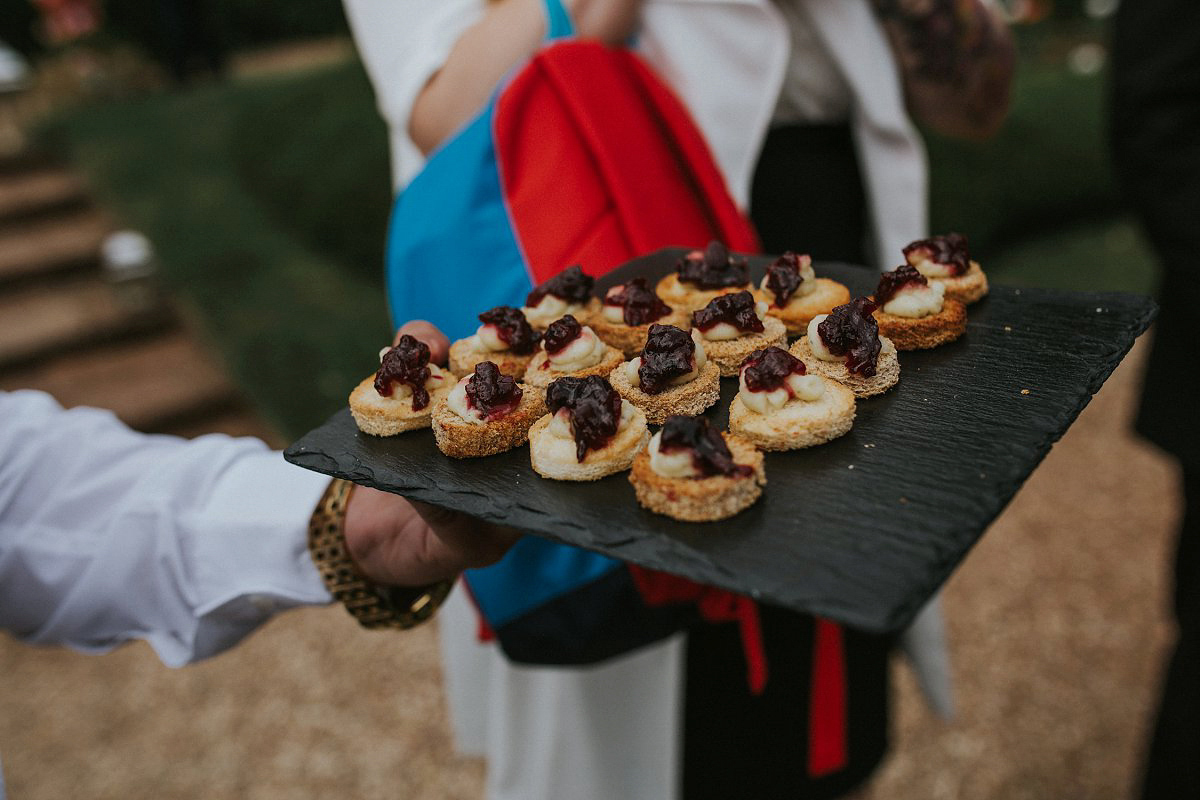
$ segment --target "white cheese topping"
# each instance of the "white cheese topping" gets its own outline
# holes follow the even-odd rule
[[[925,285],[909,284],[899,289],[881,309],[885,313],[908,318],[919,318],[940,313],[944,304],[945,285],[935,281]]]
[[[795,298],[806,296],[815,291],[817,287],[815,273],[812,266],[811,258],[805,256],[800,258],[799,271],[802,281],[789,298],[789,305]],[[760,284],[760,289],[769,292],[768,285],[769,276],[765,276]]]
[[[915,256],[908,256],[908,263],[914,267],[923,275],[927,277],[933,277],[940,278],[953,276],[953,266],[941,264],[926,258]]]
[[[582,326],[580,335],[555,354],[545,354],[552,369],[565,372],[572,372],[594,366],[602,360],[606,351],[606,345],[594,332],[590,326]]]
[[[737,327],[729,323],[721,322],[706,330],[701,332],[703,339],[710,341],[725,341],[735,339],[744,334]],[[756,316],[762,321],[766,315],[768,304],[760,300],[755,307]]]
[[[607,322],[615,324],[624,324],[624,310],[622,306],[617,305],[605,304],[602,308],[602,313],[603,317]]]
[[[746,407],[754,412],[765,415],[782,408],[793,398],[805,402],[811,402],[819,400],[825,396],[825,385],[820,376],[792,374],[785,379],[788,386],[769,391],[752,391],[745,385],[744,372],[739,375],[739,396]]]
[[[492,324],[484,324],[478,328],[474,338],[477,346],[473,348],[477,351],[497,352],[508,350],[509,346],[500,336],[499,328]]]
[[[522,310],[527,320],[534,325],[546,325],[568,314],[575,314],[583,309],[583,305],[578,303],[571,303],[552,294],[545,294],[536,306],[531,307],[525,306]]]
[[[574,441],[574,433],[571,425],[569,409],[564,406],[556,412],[547,427],[547,432],[555,438]],[[614,436],[619,435],[621,430],[627,425],[634,412],[634,406],[627,401],[622,400],[620,420],[618,424],[617,432]]]
[[[656,433],[651,437],[648,448],[651,469],[658,475],[667,478],[683,479],[701,477],[695,468],[692,452],[689,448],[683,448],[669,452],[664,452],[660,450],[661,431]]]
[[[820,314],[813,318],[810,322],[807,330],[807,334],[809,346],[814,355],[821,360],[833,362],[841,362],[845,360],[842,356],[837,356],[829,351],[819,334],[818,327],[828,316],[828,314]]]
[[[411,398],[413,389],[406,383],[392,381],[392,394],[388,396],[380,395],[376,391],[372,396],[377,401],[374,405],[382,407]],[[430,376],[425,382],[425,389],[430,393],[437,391],[448,385],[447,375],[436,366],[429,364]]]
[[[449,409],[462,419],[473,424],[482,425],[486,423],[479,410],[470,408],[466,392],[466,388],[471,376],[469,375],[462,378],[449,393],[447,397],[447,404]]]

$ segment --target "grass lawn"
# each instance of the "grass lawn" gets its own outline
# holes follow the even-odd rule
[[[353,384],[372,370],[379,347],[389,339],[380,265],[389,197],[386,140],[366,78],[357,63],[279,78],[227,83],[68,112],[47,124],[46,135],[67,147],[106,204],[156,242],[169,286],[196,312],[237,379],[264,413],[287,435],[300,434],[340,407]],[[1103,78],[1067,75],[1061,68],[1030,66],[1021,71],[1012,119],[1000,136],[984,144],[930,140],[933,231],[965,231],[994,282],[1069,288],[1149,291],[1154,281],[1152,263],[1131,221],[1120,216],[1102,139]]]

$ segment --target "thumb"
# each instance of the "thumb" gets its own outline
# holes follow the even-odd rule
[[[430,350],[432,363],[439,364],[445,363],[448,356],[449,346],[449,341],[445,334],[430,322],[423,320],[413,320],[401,325],[394,336],[393,345],[399,342],[400,338],[405,335],[410,335],[426,344]]]

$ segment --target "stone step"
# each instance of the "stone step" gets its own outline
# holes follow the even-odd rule
[[[93,268],[98,264],[100,245],[113,227],[111,221],[100,212],[84,210],[53,219],[41,220],[9,230],[0,231],[0,287],[45,276]]]
[[[51,358],[61,353],[80,352],[107,342],[165,329],[175,324],[171,310],[166,306],[146,312],[133,312],[123,307],[109,286],[96,277],[58,281],[52,285],[16,289],[0,293],[0,372],[28,365],[42,358]]]
[[[79,210],[88,204],[86,189],[81,179],[69,171],[58,169],[42,169],[0,178],[0,226],[6,229],[54,214]]]
[[[51,359],[22,371],[0,375],[0,389],[32,388],[50,392],[66,407],[86,405],[110,409],[134,429],[150,432],[181,430],[199,431],[203,419],[228,420],[240,404],[238,393],[214,359],[182,330],[158,337],[108,346],[81,356],[66,355]]]

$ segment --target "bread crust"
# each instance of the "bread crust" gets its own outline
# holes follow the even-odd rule
[[[455,458],[467,458],[488,456],[509,450],[524,444],[528,439],[529,430],[533,423],[547,413],[543,393],[535,387],[519,384],[523,392],[520,402],[515,409],[502,417],[478,425],[465,421],[448,407],[448,397],[442,397],[432,408],[432,426],[435,442],[445,455]]]
[[[763,454],[746,439],[727,433],[721,433],[736,463],[749,466],[754,470],[752,475],[740,477],[719,475],[702,478],[668,478],[655,473],[651,467],[648,449],[643,449],[634,460],[629,478],[639,503],[651,511],[683,521],[705,522],[726,519],[751,506],[762,495],[762,486],[766,484]]]
[[[449,348],[449,370],[459,378],[473,373],[475,365],[484,361],[492,361],[503,374],[517,376],[522,375],[534,354],[520,355],[507,351],[496,351],[478,350],[473,347],[473,336],[455,341]]]
[[[793,343],[789,351],[792,355],[804,361],[810,373],[817,373],[846,385],[859,398],[870,397],[887,391],[899,382],[900,372],[900,365],[893,346],[890,353],[886,347],[881,352],[877,362],[876,374],[870,378],[850,373],[843,362],[830,362],[817,358],[811,351],[807,335]],[[890,342],[885,336],[881,336],[881,341]]]
[[[648,394],[638,387],[632,386],[626,371],[627,362],[622,362],[609,374],[609,382],[622,397],[643,411],[649,424],[662,425],[668,416],[675,414],[694,416],[699,414],[716,403],[720,395],[720,370],[710,359],[705,363],[696,378],[686,383],[671,387],[658,394]]]
[[[704,340],[703,345],[708,359],[719,367],[721,376],[726,377],[736,376],[744,359],[755,350],[773,346],[786,347],[787,330],[783,322],[775,317],[768,316],[763,319],[764,332],[740,336],[731,340]]]
[[[880,334],[890,338],[898,350],[902,351],[932,348],[958,339],[966,330],[967,317],[966,306],[960,301],[948,298],[943,301],[943,309],[936,314],[918,318],[906,317],[890,314],[878,309],[873,313],[878,323]]]
[[[972,260],[967,272],[961,275],[948,277],[928,277],[928,281],[937,281],[945,286],[945,297],[957,300],[967,305],[978,301],[988,294],[989,286],[986,275],[976,261]]]
[[[351,413],[360,431],[370,435],[383,437],[396,435],[408,431],[430,427],[432,410],[439,400],[443,399],[455,385],[448,373],[430,364],[431,371],[437,370],[445,376],[446,387],[430,392],[430,404],[417,412],[412,409],[411,398],[395,401],[382,397],[375,391],[373,375],[366,378],[358,384],[349,396],[348,401]]]
[[[759,288],[754,291],[755,299],[768,304],[768,314],[783,321],[789,335],[801,335],[805,332],[810,321],[819,314],[831,312],[835,307],[850,302],[851,296],[848,287],[831,279],[817,277],[815,281],[816,288],[809,294],[802,296],[793,296],[785,306],[780,308],[773,304],[773,293]]]
[[[724,287],[719,289],[705,290],[699,289],[679,281],[677,273],[672,272],[662,278],[656,286],[656,292],[665,302],[675,308],[690,312],[705,307],[711,300],[720,295],[754,289],[753,285],[749,282],[740,286]]]
[[[644,449],[650,438],[645,416],[641,410],[634,407],[633,413],[610,443],[600,450],[588,450],[583,461],[578,461],[575,455],[575,444],[573,440],[569,442],[569,452],[563,457],[563,441],[546,431],[553,416],[548,413],[537,420],[530,429],[528,434],[531,465],[535,472],[548,479],[572,481],[592,481],[628,469],[638,453]]]
[[[623,362],[624,357],[621,351],[607,344],[604,354],[600,362],[593,366],[581,370],[570,372],[559,371],[552,368],[548,369],[539,369],[538,365],[544,357],[544,351],[540,348],[535,350],[534,357],[529,363],[524,372],[524,383],[544,390],[553,381],[562,377],[587,377],[593,375],[608,376],[617,365]],[[540,353],[543,358],[537,358]]]
[[[649,327],[653,324],[663,324],[678,327],[686,331],[690,329],[690,313],[674,308],[672,313],[654,322],[636,326],[630,326],[623,323],[613,323],[604,318],[602,311],[597,313],[590,324],[593,330],[605,343],[622,351],[624,357],[628,359],[640,354],[646,343]]]
[[[729,411],[729,428],[731,432],[745,438],[761,449],[775,451],[807,448],[828,442],[849,432],[855,419],[856,403],[854,393],[841,383],[821,375],[827,393],[818,401],[791,400],[777,413],[762,415],[750,409],[742,402],[740,394],[733,399]]]

